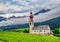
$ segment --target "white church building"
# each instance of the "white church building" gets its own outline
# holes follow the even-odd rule
[[[34,26],[34,24],[32,12],[30,12],[30,17],[29,15],[30,21],[29,21],[30,33],[33,34],[50,34],[50,29],[49,25],[44,25]]]

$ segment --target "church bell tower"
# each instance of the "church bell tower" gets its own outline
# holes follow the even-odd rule
[[[29,21],[30,33],[32,33],[32,29],[34,28],[33,16],[31,11],[30,13],[30,17],[29,15],[30,20]]]

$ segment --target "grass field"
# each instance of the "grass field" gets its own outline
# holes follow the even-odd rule
[[[60,42],[60,38],[54,36],[42,35],[32,34],[19,32],[15,32],[11,31],[13,32],[7,31],[0,31],[0,42]],[[23,28],[22,30],[24,30]],[[18,30],[18,29],[17,28],[17,30]]]

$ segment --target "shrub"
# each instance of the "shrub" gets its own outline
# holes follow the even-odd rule
[[[54,36],[60,37],[60,29],[58,28],[54,30],[53,29]]]
[[[59,29],[56,29],[52,32],[55,34],[59,34],[59,32],[60,34]]]
[[[29,33],[29,30],[25,29],[24,32],[25,33]]]
[[[55,36],[60,37],[60,34],[55,34]]]

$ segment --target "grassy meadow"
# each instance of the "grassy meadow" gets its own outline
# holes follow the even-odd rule
[[[42,35],[32,34],[20,32],[8,31],[0,31],[0,42],[60,42],[60,38],[58,37],[46,35]],[[22,28],[24,29],[14,29],[17,30],[23,30],[27,28]]]

